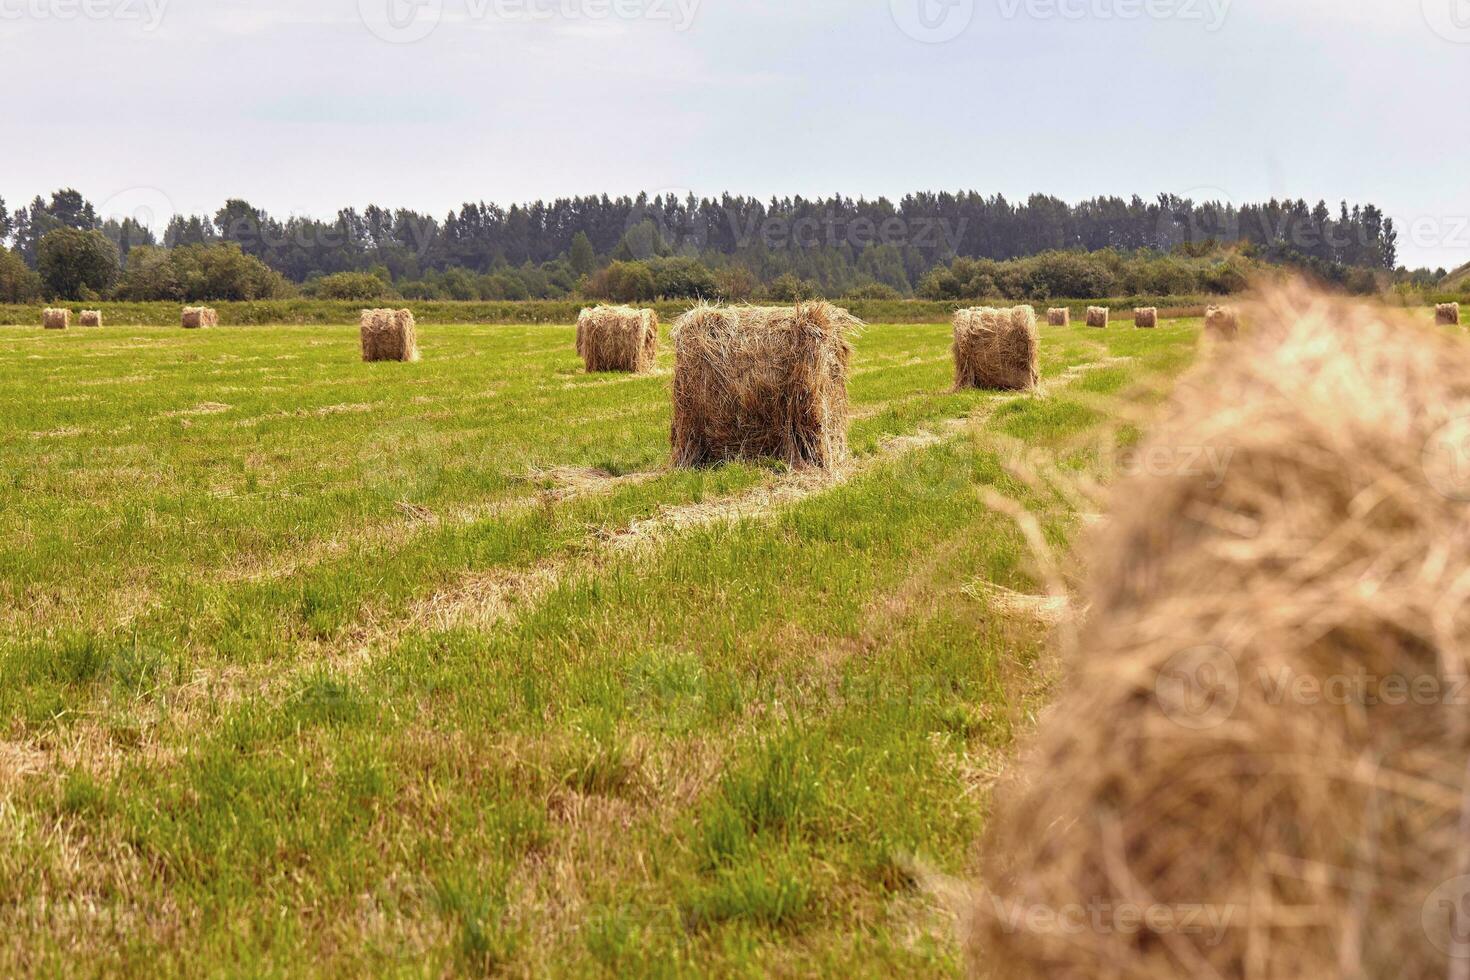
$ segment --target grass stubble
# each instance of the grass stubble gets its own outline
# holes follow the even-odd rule
[[[566,327],[424,327],[422,363],[359,364],[349,328],[0,333],[0,478],[0,718],[0,968],[10,973],[66,970],[304,974],[906,973],[947,976],[961,968],[949,910],[919,886],[917,864],[968,877],[988,791],[1051,683],[1044,638],[1056,611],[1014,520],[978,502],[982,491],[1022,502],[1051,547],[1062,551],[1086,518],[1072,499],[1018,481],[1007,467],[1022,450],[1101,478],[1110,462],[1096,446],[1127,393],[1156,388],[1190,361],[1198,323],[1165,322],[1157,332],[1042,331],[1042,396],[951,391],[946,325],[869,326],[852,358],[850,460],[825,475],[754,463],[683,472],[668,468],[668,347],[650,376],[584,375]]]

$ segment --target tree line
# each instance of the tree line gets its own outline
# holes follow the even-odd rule
[[[1240,206],[1161,195],[1153,199],[1101,197],[1074,204],[1040,194],[1018,203],[973,192],[911,194],[896,202],[842,197],[761,200],[742,196],[588,196],[509,206],[470,202],[442,217],[375,205],[341,210],[332,220],[277,216],[233,198],[212,215],[174,215],[160,238],[136,217],[103,215],[76,190],[64,189],[11,211],[0,199],[0,301],[21,302],[40,297],[205,300],[275,298],[299,294],[346,299],[382,298],[511,300],[582,295],[632,301],[664,296],[741,299],[825,295],[1033,298],[1222,291],[1241,281],[1253,264],[1287,264],[1305,269],[1325,281],[1365,292],[1410,273],[1397,267],[1397,229],[1377,206],[1277,201]]]

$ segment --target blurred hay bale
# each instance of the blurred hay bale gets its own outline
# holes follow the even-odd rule
[[[1154,307],[1136,308],[1134,312],[1136,328],[1151,329],[1157,328],[1159,316],[1158,309]]]
[[[361,312],[360,325],[360,335],[362,358],[365,362],[391,361],[402,362],[415,362],[419,360],[419,351],[416,339],[416,325],[414,315],[407,309],[366,309]]]
[[[1460,304],[1455,302],[1436,305],[1436,324],[1441,325],[1457,325],[1461,324],[1460,313]]]
[[[93,310],[82,310],[79,315],[79,326],[86,327],[103,327],[103,316],[101,311]]]
[[[1105,328],[1109,326],[1110,312],[1109,308],[1102,307],[1090,306],[1087,311],[1086,323],[1088,327],[1097,328]]]
[[[43,313],[43,329],[66,329],[70,326],[71,313],[70,309],[44,308]]]
[[[1470,873],[1470,713],[1465,709],[1470,668],[1470,473],[1463,464],[1470,406],[1470,351],[1454,339],[1397,313],[1295,289],[1268,297],[1251,314],[1253,330],[1199,366],[1181,383],[1167,418],[1139,451],[1154,464],[1114,488],[1112,516],[1089,555],[1088,617],[1068,658],[1068,678],[1013,783],[998,789],[983,848],[984,889],[977,893],[969,951],[973,974],[998,980],[1152,978],[1446,977],[1470,950],[1463,928]]]
[[[975,388],[1011,390],[1030,390],[1039,383],[1039,335],[1035,310],[1030,306],[1019,306],[1009,309],[982,307],[957,311],[954,317],[954,337],[955,389]]]
[[[1221,340],[1233,340],[1239,335],[1238,311],[1233,307],[1211,306],[1206,307],[1204,330],[1206,337]]]
[[[1052,308],[1048,310],[1048,326],[1069,326],[1071,321],[1069,308]]]
[[[587,372],[617,371],[641,373],[652,369],[656,360],[658,340],[658,319],[654,310],[636,309],[626,306],[598,306],[582,310],[577,324],[577,353],[583,357]]]
[[[671,333],[675,350],[674,415],[671,436],[674,466],[694,467],[741,459],[774,458],[794,467],[831,467],[846,457],[848,421],[846,382],[851,349],[848,337],[863,325],[847,311],[823,302],[806,302],[791,308],[697,306],[678,319]]]
[[[209,327],[216,327],[218,323],[218,316],[216,310],[206,307],[184,307],[182,314],[182,326],[187,329],[197,329]]]

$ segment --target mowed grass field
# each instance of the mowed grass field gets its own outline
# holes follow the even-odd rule
[[[688,473],[667,469],[671,358],[666,344],[655,376],[585,375],[568,326],[421,326],[421,364],[360,364],[355,327],[0,329],[0,974],[251,975],[954,975],[960,967],[951,914],[922,884],[920,869],[967,877],[989,789],[1048,689],[1045,619],[1011,593],[1040,593],[1037,568],[1015,521],[981,504],[987,488],[1027,505],[1053,547],[1064,552],[1086,520],[1069,497],[1032,488],[1006,470],[1019,445],[1081,472],[1109,469],[1092,440],[1139,397],[1153,398],[1193,357],[1197,320],[1151,330],[1043,328],[1044,397],[951,391],[948,325],[872,325],[857,339],[851,382],[853,460],[829,478],[752,464]]]

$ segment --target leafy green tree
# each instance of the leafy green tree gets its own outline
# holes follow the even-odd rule
[[[28,267],[18,253],[0,245],[0,302],[15,304],[35,303],[43,298],[43,286],[39,275]]]
[[[0,197],[0,248],[3,248],[6,242],[9,238],[13,230],[13,221],[4,201],[3,197]]]
[[[572,271],[578,277],[589,276],[596,270],[596,254],[591,241],[585,231],[578,231],[572,241],[569,258]],[[3,213],[3,201],[0,201],[0,213]]]
[[[37,264],[44,287],[49,296],[65,299],[82,299],[110,291],[117,280],[119,269],[119,255],[117,247],[99,230],[84,231],[64,226],[50,232],[39,241]]]

